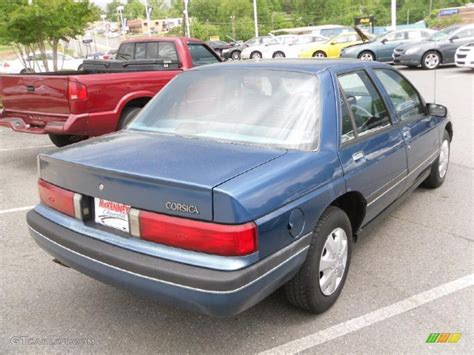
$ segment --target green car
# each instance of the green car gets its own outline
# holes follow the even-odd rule
[[[430,37],[435,31],[428,29],[407,29],[405,30],[396,30],[378,36],[368,42],[347,47],[341,50],[340,57],[345,58],[357,58],[370,61],[376,60],[382,62],[389,62],[393,61],[392,55],[393,51],[397,46],[408,43],[418,41],[422,41]]]

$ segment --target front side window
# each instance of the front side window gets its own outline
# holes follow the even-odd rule
[[[304,150],[313,150],[318,146],[320,113],[320,86],[318,78],[310,74],[273,70],[231,69],[215,68],[211,70],[188,71],[176,77],[149,103],[128,127],[129,129],[211,140],[271,147]]]
[[[201,44],[190,44],[188,45],[192,60],[193,66],[199,66],[209,64],[218,63],[219,61],[214,53],[205,46]]]
[[[399,74],[392,70],[382,69],[376,69],[375,74],[381,82],[388,94],[397,114],[398,118],[403,121],[406,120],[422,118],[425,114],[424,106],[418,94],[413,86],[404,78]]]
[[[338,78],[339,84],[346,97],[355,122],[358,135],[363,135],[375,130],[383,128],[391,124],[387,109],[379,93],[365,71],[358,71],[341,75]]]

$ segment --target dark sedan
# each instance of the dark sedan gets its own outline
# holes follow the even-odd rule
[[[474,25],[454,25],[434,34],[426,41],[417,42],[399,46],[394,50],[393,55],[394,63],[404,65],[410,67],[416,67],[420,65],[425,69],[436,69],[441,65],[454,64],[454,59],[457,48],[474,40]]]

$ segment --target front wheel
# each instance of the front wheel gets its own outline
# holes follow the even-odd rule
[[[233,51],[231,55],[231,59],[234,60],[240,60],[240,51],[236,50],[237,51]]]
[[[294,278],[285,285],[285,291],[288,301],[299,308],[312,313],[321,313],[327,310],[335,303],[343,288],[347,275],[351,258],[352,244],[352,229],[348,216],[339,208],[330,206],[322,215],[315,228],[308,254],[305,261]]]
[[[450,152],[450,137],[447,131],[444,131],[442,143],[440,149],[440,153],[437,159],[432,163],[430,174],[427,178],[423,183],[423,186],[430,188],[436,188],[442,185],[446,177],[447,172],[449,164]]]
[[[49,134],[49,137],[53,144],[58,147],[62,147],[87,139],[87,137],[83,136],[71,135],[67,135]]]
[[[359,59],[367,61],[374,61],[375,59],[375,57],[373,53],[369,51],[363,51],[358,57]]]
[[[281,51],[278,51],[274,53],[272,57],[275,58],[285,58],[285,54]]]
[[[260,59],[262,58],[262,54],[258,51],[255,51],[251,53],[250,58],[253,59]]]
[[[421,63],[423,68],[425,69],[432,70],[438,68],[441,62],[441,57],[439,53],[434,51],[429,51],[423,55]]]
[[[317,52],[313,53],[313,57],[316,58],[326,58],[327,56],[325,52],[321,51],[315,51]]]

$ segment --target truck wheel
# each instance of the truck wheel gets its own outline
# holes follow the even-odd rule
[[[137,107],[127,107],[122,112],[118,127],[118,131],[126,127],[141,110],[143,108]]]
[[[442,185],[446,177],[447,172],[449,163],[450,151],[450,137],[447,131],[444,131],[443,138],[438,158],[432,163],[430,175],[427,178],[422,184],[424,187],[431,188],[436,188]]]
[[[49,137],[53,144],[57,146],[58,147],[62,147],[78,142],[87,138],[87,137],[82,136],[70,135],[65,135],[49,134]]]
[[[285,285],[285,291],[288,301],[299,308],[312,313],[322,313],[331,307],[336,301],[344,285],[350,264],[352,247],[352,229],[348,216],[339,208],[330,206],[323,214],[315,227],[309,251],[305,261],[294,278]]]

